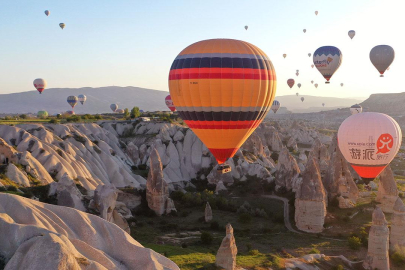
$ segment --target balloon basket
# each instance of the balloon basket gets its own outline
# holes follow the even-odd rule
[[[231,172],[231,168],[230,165],[224,164],[222,164],[218,166],[217,171],[221,173],[221,174],[225,174],[226,173]]]
[[[326,81],[325,84],[330,84],[330,82],[328,81]]]
[[[381,74],[380,77],[384,77],[385,76]]]

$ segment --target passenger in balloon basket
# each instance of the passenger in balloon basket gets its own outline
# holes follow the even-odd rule
[[[230,165],[226,164],[219,164],[217,170],[219,172],[223,174],[230,172],[231,172],[231,169]]]

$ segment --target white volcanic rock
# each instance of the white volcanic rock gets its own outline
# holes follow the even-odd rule
[[[372,224],[369,233],[368,247],[368,251],[367,256],[363,263],[363,268],[371,270],[377,269],[382,270],[390,270],[389,255],[389,233],[388,224],[385,218],[383,211],[377,206],[373,213]]]
[[[58,205],[63,206],[71,207],[77,209],[81,211],[85,211],[86,210],[83,204],[82,199],[82,195],[76,186],[75,182],[66,174],[57,182],[52,182],[49,191],[49,195],[56,195],[57,199]]]
[[[296,187],[297,183],[301,181],[299,177],[301,171],[294,157],[291,155],[286,147],[284,146],[279,155],[278,162],[276,168],[275,180],[276,182],[276,189],[283,187],[288,191]]]
[[[6,176],[12,181],[21,186],[25,186],[27,187],[31,186],[29,179],[27,177],[26,173],[22,171],[18,168],[12,163],[10,163],[7,167],[7,169]]]
[[[278,152],[282,150],[283,146],[283,144],[280,137],[278,132],[274,127],[270,126],[266,131],[265,136],[267,145],[268,145],[270,150],[273,151]]]
[[[127,145],[126,151],[128,155],[136,166],[140,164],[141,164],[141,162],[139,154],[139,148],[131,142]]]
[[[117,190],[117,194],[118,194],[117,198],[117,202],[121,202],[125,204],[127,208],[131,210],[135,210],[137,207],[141,205],[142,196],[133,194],[127,192],[123,192],[119,190]]]
[[[174,201],[170,198],[167,198],[166,203],[166,207],[165,212],[166,214],[170,214],[172,211],[177,212],[176,208],[175,207]]]
[[[307,161],[306,169],[303,174],[303,178],[302,183],[296,194],[295,207],[295,220],[297,228],[303,231],[314,233],[322,232],[326,213],[326,196],[322,182],[319,169],[314,159]]]
[[[4,270],[21,269],[29,270],[42,269],[87,269],[102,270],[111,269],[124,270],[128,269],[141,270],[180,270],[172,261],[153,251],[145,248],[117,226],[95,216],[70,208],[46,204],[18,196],[0,193],[0,227],[2,234],[0,241],[0,249],[7,263]]]
[[[329,162],[330,156],[329,158],[329,153],[327,148],[324,144],[323,145],[319,139],[316,139],[309,154],[308,159],[310,160],[313,158],[317,163],[322,173],[328,169]]]
[[[227,189],[222,181],[219,181],[216,185],[215,193],[217,194],[222,191],[227,191]]]
[[[397,198],[393,210],[393,214],[391,219],[391,223],[390,242],[390,248],[394,250],[395,246],[404,247],[405,247],[405,207],[403,202],[401,198]]]
[[[236,269],[236,262],[237,248],[235,240],[233,233],[233,229],[230,223],[229,225],[229,222],[226,226],[226,235],[222,241],[221,245],[217,253],[215,262],[216,266],[220,267],[226,270],[232,270]]]
[[[205,212],[205,222],[209,223],[209,221],[210,223],[213,217],[212,210],[210,206],[209,202],[206,203]]]
[[[223,174],[219,171],[217,170],[218,166],[219,165],[216,165],[207,176],[207,179],[210,184],[214,184],[218,185],[219,182],[221,182],[223,186],[225,184],[230,185],[234,183],[234,180],[232,176],[232,173],[227,173]],[[229,164],[228,162],[225,163]]]
[[[173,137],[173,139],[175,142],[180,141],[184,139],[184,135],[179,129]]]
[[[168,186],[165,180],[163,175],[161,159],[160,159],[158,151],[155,149],[153,149],[150,156],[150,167],[149,174],[147,179],[146,188],[146,197],[148,204],[149,208],[155,212],[159,216],[165,213],[167,200],[169,197],[169,191]]]
[[[298,151],[298,148],[297,143],[294,137],[290,137],[290,139],[288,141],[286,146],[289,148],[291,148],[296,151]]]
[[[393,208],[398,197],[398,192],[397,185],[394,178],[390,165],[388,165],[381,173],[379,176],[380,179],[379,186],[377,194],[376,201],[380,203],[379,207],[381,208],[383,212],[388,213],[393,213]]]

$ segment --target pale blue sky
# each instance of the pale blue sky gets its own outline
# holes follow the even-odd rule
[[[256,45],[266,52],[275,66],[278,79],[277,95],[294,94],[343,97],[365,97],[373,93],[390,92],[401,92],[403,83],[400,65],[405,62],[405,40],[402,28],[405,23],[404,4],[400,1],[354,0],[328,1],[268,0],[256,1],[236,0],[230,1],[220,0],[188,1],[164,0],[148,1],[126,0],[40,0],[32,1],[24,0],[12,1],[0,0],[0,36],[0,93],[20,92],[33,90],[32,81],[39,76],[48,80],[48,88],[118,86],[135,86],[168,91],[167,78],[171,62],[183,48],[199,40],[214,38],[231,38],[243,40]],[[324,45],[334,45],[341,49],[343,56],[343,64],[331,80],[331,85],[325,85],[324,80],[315,68],[311,69],[312,58],[306,55]],[[385,78],[381,78],[369,60],[369,52],[372,47],[381,44],[391,45],[396,50],[396,58]],[[290,91],[285,81],[290,77],[303,85],[299,92],[296,86]],[[351,29],[356,30],[356,36],[352,41],[346,34]],[[312,79],[320,84],[317,90],[310,83]],[[63,31],[57,25],[63,21],[67,26]],[[47,18],[44,13],[47,8],[51,15]],[[300,75],[296,78],[295,71],[300,69]],[[289,54],[286,59],[281,58],[283,53]],[[319,15],[315,17],[314,10],[319,10]],[[249,31],[244,30],[245,25],[249,25]],[[301,32],[305,27],[308,33]],[[346,86],[340,87],[342,81]]]

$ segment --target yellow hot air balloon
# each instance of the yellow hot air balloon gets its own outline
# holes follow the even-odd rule
[[[169,78],[169,88],[171,97],[180,116],[212,153],[220,165],[229,158],[231,158],[261,122],[271,107],[276,91],[276,75],[272,63],[265,53],[257,47],[247,42],[229,39],[213,39],[197,42],[187,47],[176,57],[171,67]],[[229,171],[231,167],[221,165],[218,169],[223,173]]]

